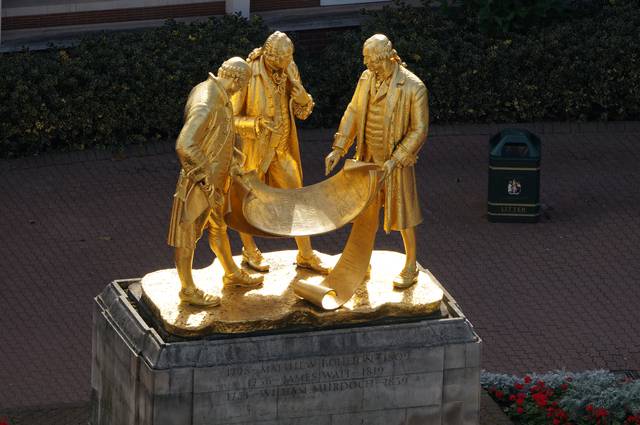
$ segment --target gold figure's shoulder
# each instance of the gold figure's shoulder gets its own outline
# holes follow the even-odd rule
[[[371,71],[370,71],[367,69],[363,71],[361,75],[360,80],[369,80],[371,77]]]
[[[225,101],[225,95],[222,88],[216,80],[214,76],[210,74],[209,78],[194,86],[187,101],[187,110],[198,106],[212,106]]]
[[[404,66],[400,66],[400,71],[403,75],[405,82],[407,82],[412,85],[415,85],[418,89],[418,87],[422,87],[426,88],[426,87],[422,80],[412,72]]]

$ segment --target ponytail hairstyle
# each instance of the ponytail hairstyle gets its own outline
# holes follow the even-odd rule
[[[243,59],[239,57],[232,57],[223,63],[218,70],[218,77],[222,78],[237,79],[243,81],[243,82],[248,80],[251,74],[251,69],[247,62]]]
[[[406,67],[406,63],[402,61],[396,50],[394,49],[390,40],[384,34],[375,34],[366,40],[363,47],[365,49],[370,48],[372,51],[372,57],[376,60],[384,60],[389,59],[397,63],[401,66]]]

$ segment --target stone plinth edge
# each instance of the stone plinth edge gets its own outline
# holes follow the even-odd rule
[[[168,425],[257,424],[270,425],[380,423],[408,424],[477,425],[480,395],[480,339],[449,294],[444,294],[450,317],[412,322],[266,335],[167,342],[144,321],[125,289],[136,280],[113,281],[95,300],[93,344],[91,425]]]

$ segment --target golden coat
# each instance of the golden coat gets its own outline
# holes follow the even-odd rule
[[[176,151],[182,167],[175,192],[168,237],[168,244],[175,247],[188,247],[193,249],[206,224],[224,228],[223,212],[224,198],[228,191],[230,182],[229,171],[234,155],[235,132],[233,122],[233,113],[230,101],[225,91],[211,73],[208,79],[193,88],[186,103],[184,117],[184,124],[176,142]],[[214,208],[207,208],[201,213],[188,211],[188,199],[193,190],[200,190],[194,186],[206,176],[213,188]],[[192,220],[185,221],[185,216],[194,216]]]
[[[275,153],[275,146],[270,146],[271,136],[270,131],[266,130],[258,134],[256,130],[256,119],[260,117],[277,123],[280,112],[276,106],[274,97],[277,96],[274,85],[266,69],[263,56],[260,56],[254,60],[249,61],[252,72],[252,76],[246,88],[235,94],[231,99],[235,116],[236,129],[243,140],[242,152],[247,156],[244,168],[248,170],[257,170],[266,174]],[[311,113],[314,105],[312,100],[308,105],[299,105],[290,98],[292,87],[291,81],[287,79],[286,92],[289,99],[288,105],[290,128],[287,147],[298,166],[299,178],[302,182],[302,170],[299,149],[299,144],[295,122],[295,118],[305,120]],[[292,61],[288,71],[289,76],[299,79],[297,67]]]
[[[385,212],[384,227],[385,231],[406,229],[419,224],[422,220],[416,185],[414,165],[417,160],[417,154],[424,143],[428,132],[429,117],[427,89],[420,79],[404,67],[396,64],[390,80],[385,107],[383,127],[383,143],[387,151],[386,159],[394,158],[399,163],[385,183]],[[365,128],[370,92],[376,80],[370,70],[365,70],[361,76],[351,101],[342,118],[332,147],[341,149],[346,153],[355,140],[356,144],[355,159],[360,160],[366,158]]]

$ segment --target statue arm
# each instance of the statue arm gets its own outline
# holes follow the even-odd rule
[[[199,180],[206,175],[205,169],[208,161],[199,144],[206,126],[207,119],[209,111],[205,105],[198,105],[188,113],[182,128],[176,142],[176,149],[177,155],[182,167],[188,175],[193,176],[195,180]]]
[[[357,111],[357,105],[361,90],[363,90],[362,83],[363,79],[361,78],[358,84],[350,102],[345,111],[339,125],[338,132],[334,135],[333,149],[341,151],[342,156],[344,156],[352,145],[356,135],[358,113],[364,113],[364,111]]]
[[[304,120],[308,118],[312,112],[315,104],[311,95],[308,95],[310,100],[304,105],[301,105],[294,101],[292,103],[294,116],[300,120]]]
[[[298,92],[304,93],[300,96],[305,100],[301,103],[292,98],[292,110],[295,117],[299,119],[304,120],[308,118],[312,112],[315,105],[313,99],[303,86],[300,77],[298,67],[292,60],[287,69],[288,77],[294,89],[293,93],[298,94]]]
[[[234,117],[234,125],[236,132],[240,135],[243,140],[252,140],[256,138],[261,131],[258,124],[258,117],[246,116],[246,100],[247,98],[248,86],[245,86],[244,88],[233,95],[231,99]]]
[[[410,114],[409,130],[402,140],[395,147],[392,157],[395,161],[403,166],[413,165],[417,160],[417,154],[426,140],[428,131],[429,121],[428,96],[426,88],[423,83],[419,83],[417,88],[412,95]]]

